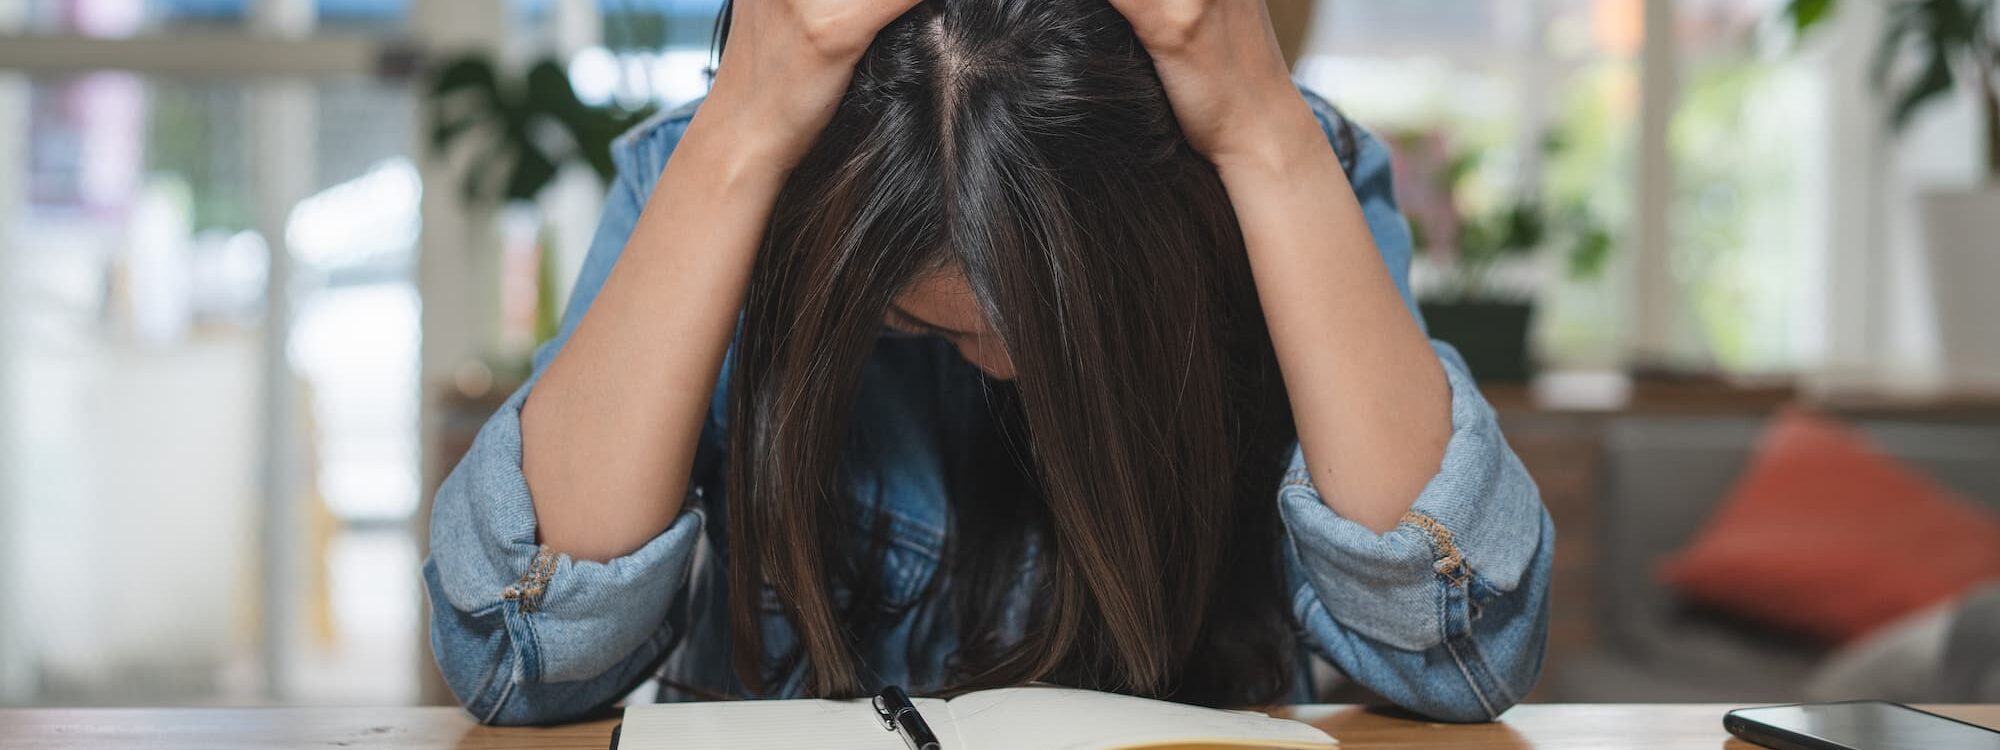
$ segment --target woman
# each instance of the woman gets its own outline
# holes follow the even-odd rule
[[[1310,700],[1309,657],[1317,655],[1392,702],[1444,720],[1488,720],[1521,698],[1540,671],[1553,532],[1536,492],[1455,354],[1427,341],[1407,297],[1408,233],[1391,200],[1384,147],[1289,81],[1261,2],[1193,0],[740,0],[709,98],[659,118],[618,142],[619,178],[560,336],[537,356],[536,376],[495,415],[437,496],[427,567],[435,651],[452,690],[482,722],[537,723],[581,717],[658,676],[663,699],[860,695],[888,683],[943,694],[1040,680],[1217,706]]]

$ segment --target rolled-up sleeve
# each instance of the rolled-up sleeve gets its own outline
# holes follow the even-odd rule
[[[1437,344],[1451,384],[1453,432],[1439,470],[1397,527],[1381,535],[1332,511],[1312,482],[1298,451],[1278,497],[1292,546],[1288,553],[1294,612],[1316,650],[1355,681],[1406,708],[1448,721],[1490,720],[1525,696],[1539,674],[1547,631],[1547,578],[1552,563],[1553,529],[1534,482],[1502,438],[1494,415],[1449,347]]]
[[[645,139],[676,138],[683,121],[654,122],[619,141],[613,152],[620,169],[558,337],[536,354],[535,373],[483,426],[469,451],[440,487],[431,512],[430,555],[422,569],[431,607],[431,637],[434,654],[448,685],[466,708],[481,722],[511,724],[542,723],[576,718],[612,702],[643,681],[674,644],[684,590],[704,523],[700,494],[692,489],[681,514],[666,530],[633,553],[605,563],[575,560],[538,544],[534,502],[522,468],[521,409],[541,372],[571,333],[610,272],[632,231],[652,182],[639,177],[659,167],[649,155],[672,147]],[[712,424],[704,425],[703,443],[714,441]]]
[[[1546,642],[1554,530],[1535,483],[1501,434],[1497,416],[1479,391],[1461,356],[1446,343],[1432,342],[1448,380],[1452,431],[1439,467],[1396,528],[1382,535],[1333,511],[1312,481],[1302,452],[1296,450],[1278,498],[1288,540],[1285,556],[1293,612],[1309,645],[1356,682],[1407,709],[1448,721],[1492,720],[1528,693],[1539,675]],[[1371,134],[1355,129],[1356,152],[1350,176],[1377,244],[1413,314],[1419,315],[1408,282],[1411,235],[1394,199],[1388,149]],[[1307,93],[1329,134],[1344,125],[1329,104]]]
[[[487,723],[536,723],[578,716],[615,699],[638,684],[677,637],[668,610],[685,583],[704,520],[696,497],[668,529],[633,553],[605,563],[575,560],[538,545],[533,503],[520,466],[519,408],[532,384],[518,391],[482,429],[474,447],[441,487],[434,507],[431,530],[432,553],[424,571],[432,602],[432,640],[437,659],[453,692],[476,717]]]

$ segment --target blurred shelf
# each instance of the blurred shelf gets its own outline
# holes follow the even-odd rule
[[[1890,393],[1814,393],[1789,376],[1746,379],[1709,375],[1643,375],[1635,377],[1615,372],[1558,372],[1544,374],[1531,383],[1481,383],[1481,391],[1498,412],[1511,418],[1529,415],[1612,416],[1662,415],[1743,416],[1765,415],[1792,404],[1807,404],[1830,413],[1851,418],[1904,419],[1913,421],[2000,422],[2000,393],[1970,393],[1925,395]]]

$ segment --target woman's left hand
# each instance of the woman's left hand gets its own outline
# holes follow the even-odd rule
[[[1109,0],[1128,20],[1152,57],[1180,125],[1191,144],[1214,164],[1235,208],[1271,338],[1285,380],[1305,465],[1331,511],[1380,534],[1395,528],[1439,470],[1452,433],[1451,392],[1443,366],[1405,302],[1374,241],[1365,213],[1310,105],[1292,83],[1271,28],[1265,0]]]
[[[1246,159],[1273,162],[1286,158],[1287,138],[1302,132],[1317,135],[1317,124],[1292,82],[1276,39],[1264,0],[1109,0],[1127,18],[1154,61],[1183,130],[1193,147],[1219,166]],[[1312,126],[1301,132],[1301,124]]]

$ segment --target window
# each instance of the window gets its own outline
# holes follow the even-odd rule
[[[1642,108],[1646,0],[1428,0],[1392,3],[1329,0],[1320,4],[1299,78],[1402,147],[1404,183],[1423,178],[1421,166],[1475,154],[1477,167],[1457,185],[1455,211],[1477,212],[1526,194],[1548,203],[1583,205],[1602,225],[1619,230],[1604,278],[1569,279],[1558,258],[1542,258],[1528,274],[1540,280],[1537,344],[1545,364],[1558,368],[1622,367],[1632,357],[1635,315],[1658,314],[1670,320],[1666,360],[1644,364],[1750,373],[1795,372],[1811,364],[1819,319],[1814,264],[1821,250],[1812,228],[1823,217],[1799,175],[1811,173],[1819,138],[1815,82],[1771,37],[1774,0],[1682,0],[1673,3],[1672,59],[1679,59],[1676,105],[1657,126],[1666,129],[1673,180],[1665,224],[1671,234],[1651,242],[1638,235]],[[1633,308],[1636,255],[1642,252],[1666,252],[1670,309],[1646,313]],[[1428,231],[1430,205],[1425,186],[1399,185],[1420,238],[1449,233]],[[1437,281],[1437,263],[1419,259],[1418,293]]]
[[[0,565],[37,573],[18,582],[17,605],[0,613],[0,704],[408,703],[417,699],[420,661],[416,544],[408,526],[420,500],[419,305],[415,262],[422,196],[415,99],[404,81],[374,79],[370,70],[331,70],[295,77],[256,76],[258,60],[243,60],[244,69],[192,75],[148,72],[149,54],[168,65],[201,45],[244,43],[253,3],[242,0],[69,0],[0,8],[0,28],[50,40],[148,37],[147,45],[118,52],[135,70],[101,71],[39,67],[31,54],[0,65],[0,356]],[[331,34],[395,34],[406,18],[407,2],[328,0],[308,6]],[[270,292],[280,272],[289,315],[274,316]],[[290,395],[274,402],[273,382]]]
[[[1453,249],[1441,246],[1464,218],[1499,209],[1526,194],[1584,205],[1606,226],[1629,224],[1636,110],[1636,3],[1581,0],[1502,2],[1491,0],[1428,0],[1410,4],[1338,0],[1320,5],[1298,78],[1397,146],[1399,190],[1417,233],[1419,257],[1413,280],[1421,297],[1445,284],[1442,261]],[[1543,287],[1537,326],[1543,360],[1558,367],[1615,365],[1620,357],[1620,298],[1597,280],[1569,281],[1558,259],[1544,258],[1515,274]],[[1469,176],[1450,185],[1442,174],[1459,159],[1474,165]],[[1547,148],[1552,136],[1561,148]]]
[[[251,17],[254,0],[25,0],[25,28],[33,33],[111,38],[203,31],[227,31],[242,27]],[[321,27],[339,31],[395,28],[404,25],[411,0],[310,0],[308,5]]]
[[[1824,212],[1813,201],[1801,176],[1813,170],[1824,133],[1813,114],[1823,109],[1812,74],[1794,61],[1784,37],[1771,38],[1767,25],[1777,12],[1772,0],[1707,0],[1684,7],[1679,37],[1683,47],[1681,104],[1671,124],[1670,139],[1676,179],[1671,242],[1674,269],[1690,331],[1682,355],[1692,361],[1711,361],[1734,373],[1795,372],[1813,360],[1818,322],[1812,228],[1825,222]]]
[[[634,109],[648,105],[671,106],[703,96],[707,90],[707,76],[721,0],[596,0],[595,42],[575,52],[566,62],[580,97],[592,104],[616,103]],[[525,19],[547,15],[549,0],[529,1],[522,10]]]

